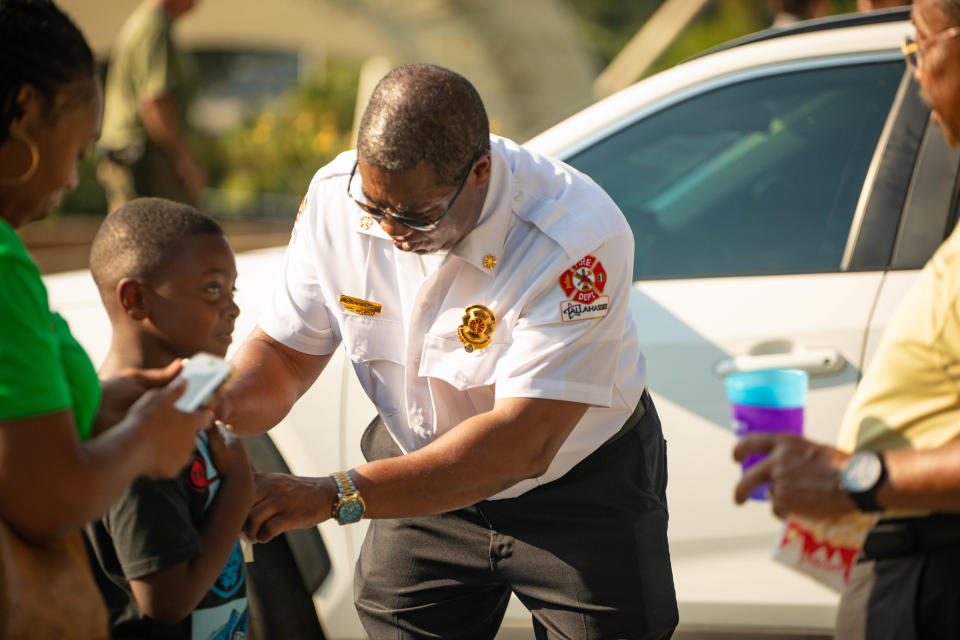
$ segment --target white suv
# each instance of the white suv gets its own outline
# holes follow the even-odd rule
[[[631,307],[648,364],[649,382],[669,444],[670,541],[680,613],[680,637],[720,632],[742,638],[756,634],[831,635],[837,595],[769,560],[778,525],[765,502],[734,507],[731,495],[740,471],[730,458],[734,442],[721,379],[730,372],[785,366],[805,368],[812,375],[805,430],[814,439],[833,443],[841,416],[893,310],[915,275],[956,222],[960,155],[947,147],[920,100],[899,52],[899,42],[911,29],[906,10],[802,24],[793,30],[765,33],[699,57],[643,81],[581,112],[530,141],[527,146],[563,159],[594,178],[617,201],[635,231],[636,251]],[[269,436],[250,443],[257,466],[314,476],[360,464],[359,436],[375,412],[340,350],[308,394]],[[286,612],[311,593],[328,638],[363,637],[352,603],[352,574],[365,526],[341,527],[329,521],[316,529],[292,534],[277,553],[292,561],[260,579],[277,581]],[[109,327],[86,271],[47,277],[53,307],[64,313],[95,359],[107,351]],[[250,330],[273,282],[283,248],[239,255],[238,337]],[[515,600],[508,610],[501,638],[531,637],[529,616]]]

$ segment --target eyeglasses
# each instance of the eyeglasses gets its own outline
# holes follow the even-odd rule
[[[960,35],[960,27],[952,27],[945,30],[941,31],[927,39],[922,46],[911,36],[906,36],[901,45],[901,51],[909,68],[914,72],[921,72],[923,57],[922,55],[923,49],[927,49],[935,45],[957,36]]]
[[[475,162],[482,152],[481,148],[472,158],[468,166],[467,170],[456,191],[443,213],[433,220],[425,220],[421,218],[413,218],[392,213],[358,200],[350,193],[350,187],[359,162],[355,162],[347,183],[347,196],[380,224],[385,218],[414,230],[427,232],[435,230],[438,224],[450,211],[465,185]]]

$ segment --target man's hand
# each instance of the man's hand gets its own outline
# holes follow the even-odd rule
[[[735,501],[739,504],[745,502],[753,490],[767,482],[771,483],[770,494],[773,511],[780,519],[792,514],[813,517],[825,517],[841,515],[855,510],[855,505],[840,487],[840,474],[849,456],[841,451],[794,436],[782,434],[754,433],[746,436],[739,441],[734,450],[734,460],[742,461],[752,454],[764,454],[768,456],[745,471],[735,490]]]
[[[130,368],[122,370],[116,375],[101,382],[102,395],[101,404],[93,425],[93,435],[98,435],[123,420],[130,408],[147,390],[164,386],[173,380],[182,368],[182,361],[178,359],[161,369],[142,369]]]
[[[331,478],[308,478],[279,473],[254,473],[255,491],[253,505],[244,525],[243,532],[250,539],[256,542],[266,542],[279,534],[291,529],[309,528],[318,524],[331,516],[331,509],[336,493],[335,486]]]

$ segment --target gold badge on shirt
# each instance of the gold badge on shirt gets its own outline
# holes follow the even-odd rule
[[[496,325],[496,319],[494,313],[488,308],[482,305],[475,304],[466,308],[466,312],[462,319],[462,323],[458,328],[458,335],[466,350],[469,354],[478,349],[482,349],[488,346],[492,339],[491,337]]]
[[[368,301],[344,295],[340,295],[338,301],[345,309],[358,315],[367,316],[372,316],[381,312],[382,308],[381,304]]]

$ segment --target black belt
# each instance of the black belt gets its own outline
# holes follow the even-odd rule
[[[600,446],[604,446],[612,443],[618,440],[624,436],[637,426],[649,407],[652,401],[646,388],[645,387],[633,413],[627,419],[621,429]]]
[[[861,560],[880,559],[922,554],[954,546],[960,546],[960,514],[934,514],[926,517],[881,520],[872,528],[866,539],[860,556]]]

